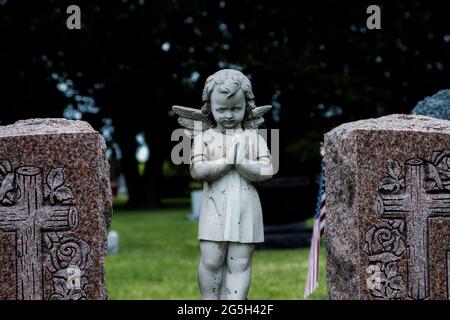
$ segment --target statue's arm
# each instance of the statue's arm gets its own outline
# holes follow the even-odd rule
[[[248,160],[243,163],[236,163],[236,169],[241,176],[250,181],[255,182],[259,182],[267,180],[273,177],[273,169],[271,159],[270,157],[262,157],[257,160],[251,161],[253,160]]]
[[[205,181],[212,181],[217,179],[221,177],[227,173],[231,168],[232,164],[227,164],[225,158],[221,159],[206,161],[192,161],[190,167],[191,176],[192,176],[194,180]]]
[[[259,182],[267,180],[273,177],[273,169],[271,156],[266,143],[262,137],[258,135],[258,143],[259,145],[257,159],[255,160],[249,160],[249,148],[245,145],[240,145],[237,149],[237,156],[235,167],[237,171],[241,176],[250,181],[255,182]]]
[[[192,151],[190,167],[190,171],[191,175],[194,180],[203,181],[212,181],[217,179],[221,177],[227,173],[231,168],[233,166],[233,162],[226,158],[222,158],[214,160],[208,160],[206,150],[202,140],[194,138],[194,141]]]

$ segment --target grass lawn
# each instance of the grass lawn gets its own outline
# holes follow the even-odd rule
[[[135,211],[115,210],[111,229],[119,232],[120,242],[120,253],[107,257],[106,266],[109,299],[200,299],[197,278],[197,269],[199,258],[199,246],[197,238],[197,222],[187,220],[190,209],[163,209],[151,211]],[[292,249],[288,250],[256,250],[254,254],[252,284],[248,299],[303,299],[303,292],[308,263],[309,249]],[[322,250],[320,268],[320,287],[309,299],[327,299],[325,280],[324,253]]]

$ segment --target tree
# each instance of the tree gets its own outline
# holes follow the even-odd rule
[[[178,126],[169,108],[176,103],[200,108],[201,91],[207,76],[221,68],[231,67],[238,68],[251,77],[258,104],[274,104],[274,109],[267,122],[268,128],[280,128],[282,156],[279,175],[307,175],[318,170],[318,147],[324,133],[340,123],[397,112],[408,113],[418,100],[448,86],[450,34],[446,11],[425,1],[382,3],[382,30],[366,30],[368,1],[344,5],[340,1],[326,0],[294,6],[293,1],[190,1],[186,0],[122,1],[50,1],[46,4],[13,0],[0,7],[0,36],[2,40],[0,84],[2,91],[1,124],[8,124],[20,118],[60,116],[69,104],[78,112],[84,108],[79,96],[94,98],[98,112],[84,112],[82,116],[100,130],[103,118],[111,118],[115,130],[112,136],[122,150],[121,164],[127,180],[131,206],[158,206],[161,192],[169,187],[162,174],[161,165],[170,158],[170,132]],[[150,157],[144,175],[140,175],[135,157],[137,133],[143,133],[150,148]],[[69,30],[65,27],[66,7],[76,3],[81,9],[82,30]]]

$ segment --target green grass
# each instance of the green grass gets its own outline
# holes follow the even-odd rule
[[[111,229],[118,231],[120,238],[120,253],[106,257],[106,271],[109,299],[200,299],[197,278],[197,269],[199,257],[199,246],[197,238],[197,222],[185,219],[190,209],[165,209],[150,211],[115,211]],[[288,250],[256,250],[254,254],[253,265],[252,285],[249,294],[248,299],[302,299],[304,286],[308,263],[309,249],[290,249]],[[324,262],[325,252],[322,250],[320,268],[320,287],[309,299],[327,299],[326,292]]]

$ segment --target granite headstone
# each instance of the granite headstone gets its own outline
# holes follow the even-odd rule
[[[49,299],[63,300],[74,299],[105,299],[107,295],[104,274],[104,259],[107,252],[107,235],[112,212],[109,167],[106,157],[106,146],[102,137],[86,122],[61,119],[33,119],[18,122],[12,125],[0,127],[0,299],[34,300]]]
[[[385,117],[354,122],[341,125],[325,135],[325,171],[327,210],[327,218],[325,230],[328,251],[327,264],[328,290],[330,299],[449,299],[450,206],[450,122],[425,116],[401,115],[391,115]]]

